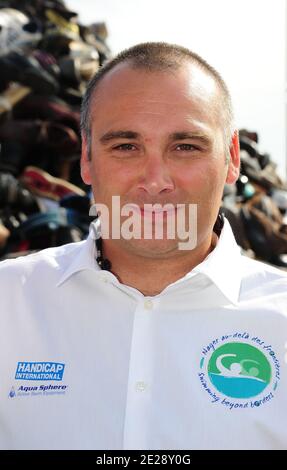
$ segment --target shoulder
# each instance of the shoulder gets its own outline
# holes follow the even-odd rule
[[[287,300],[287,273],[286,271],[259,261],[251,259],[245,256],[242,256],[242,285],[241,292],[244,297],[249,296],[261,296],[261,297],[273,295],[281,295],[286,296],[286,302]]]
[[[72,243],[58,247],[48,248],[38,252],[25,256],[21,256],[17,258],[5,260],[0,262],[0,291],[12,281],[22,281],[22,284],[27,278],[36,277],[39,282],[49,275],[55,277],[59,276],[62,271],[76,255],[82,245],[85,241],[80,242]]]

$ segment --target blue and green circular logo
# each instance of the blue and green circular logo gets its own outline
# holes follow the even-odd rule
[[[245,343],[231,342],[221,346],[214,351],[208,363],[208,374],[211,382],[218,391],[229,397],[236,398],[248,398],[253,397],[261,393],[271,383],[271,367],[266,357],[260,350],[255,347]]]

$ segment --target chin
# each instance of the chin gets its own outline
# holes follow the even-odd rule
[[[178,252],[178,242],[175,240],[134,240],[124,240],[124,244],[125,250],[129,251],[140,256],[151,258],[158,258],[156,257],[163,258],[168,257]]]

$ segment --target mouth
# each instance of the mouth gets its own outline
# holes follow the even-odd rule
[[[133,210],[134,212],[139,214],[143,217],[153,217],[157,215],[168,216],[175,215],[177,211],[177,207],[172,204],[168,204],[171,206],[169,207],[165,207],[164,205],[158,204],[145,204],[140,206],[136,204],[129,204],[126,206],[129,210]]]
[[[164,209],[157,209],[141,208],[140,211],[142,216],[151,214],[154,215],[158,214],[169,215],[173,215],[175,214],[177,209],[176,208]]]

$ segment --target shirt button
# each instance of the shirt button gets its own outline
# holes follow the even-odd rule
[[[137,383],[136,381],[135,387],[137,392],[144,392],[147,388],[147,383],[143,381],[138,381]]]
[[[150,299],[146,299],[144,302],[144,308],[149,310],[153,308],[153,303]]]

